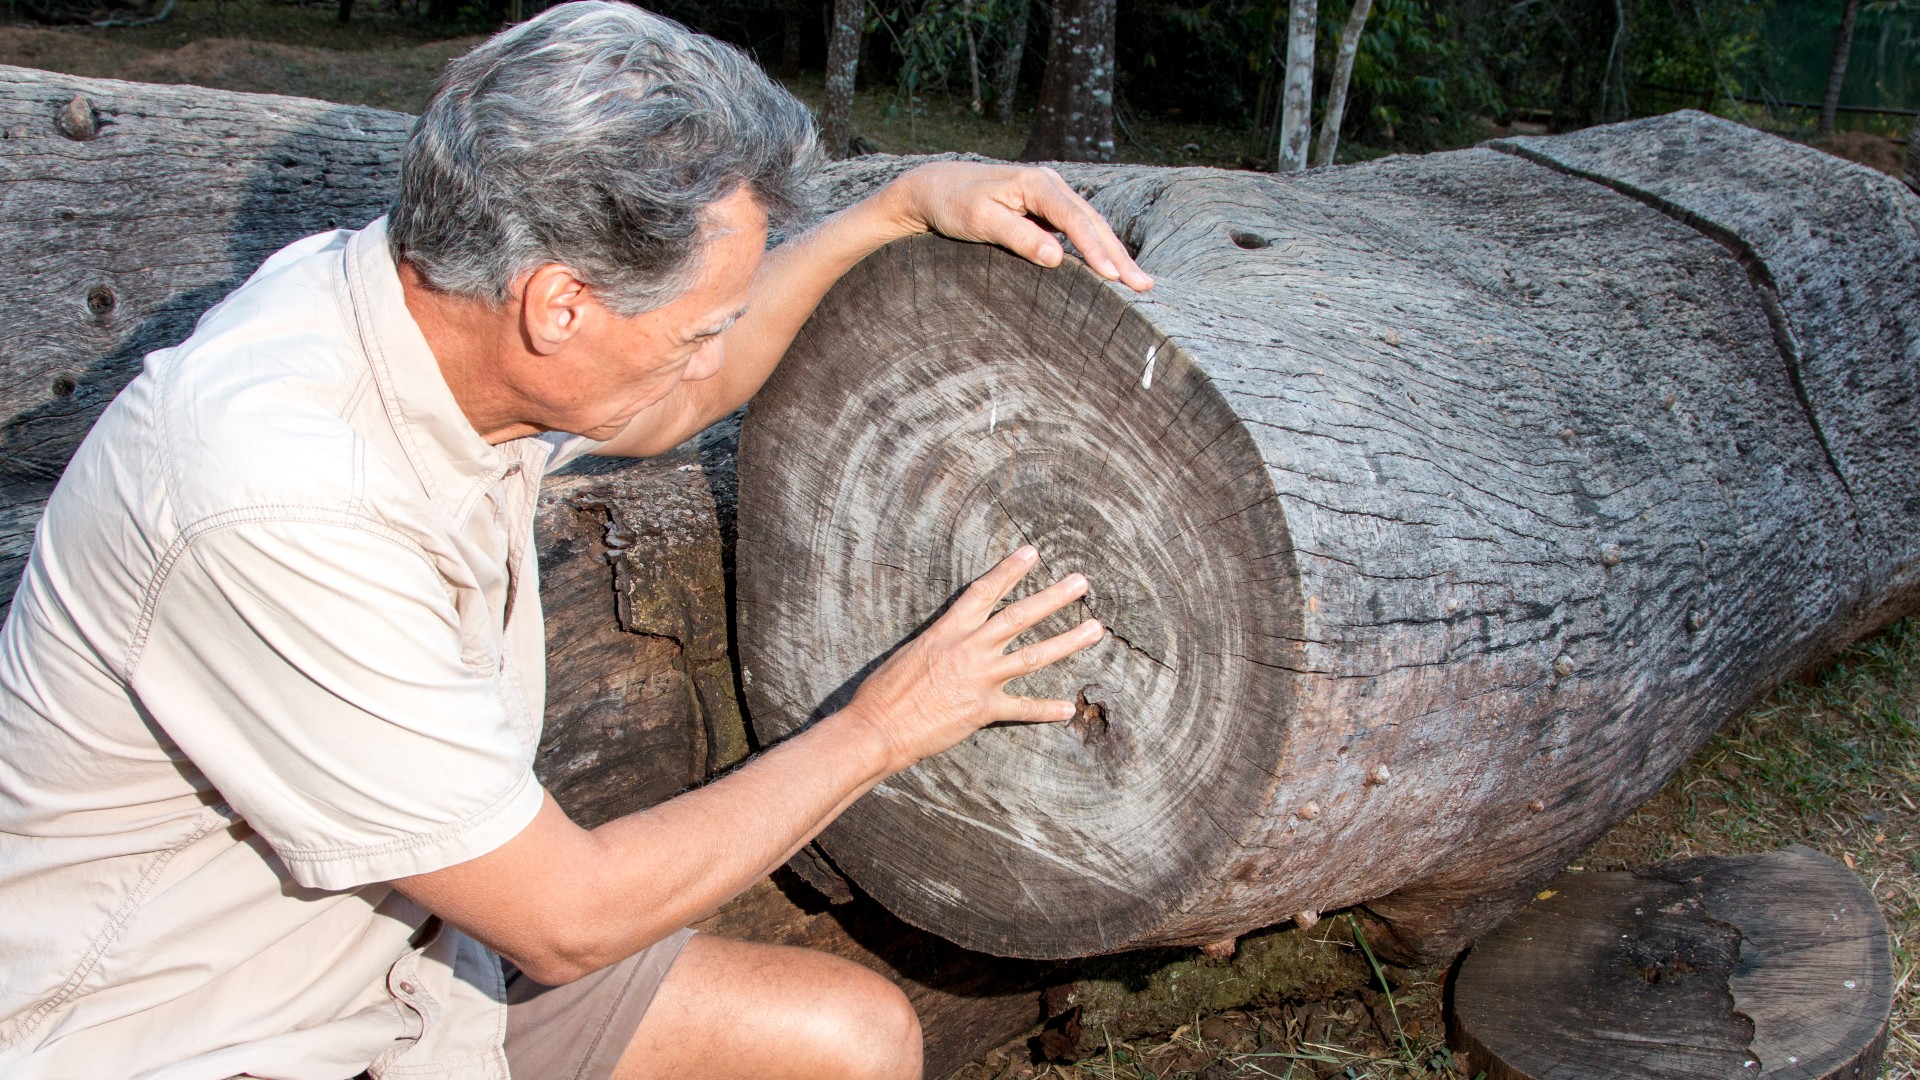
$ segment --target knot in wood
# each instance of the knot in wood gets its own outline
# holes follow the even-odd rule
[[[1697,633],[1705,628],[1707,621],[1707,615],[1701,610],[1690,610],[1687,614],[1684,621],[1685,629],[1690,633]]]
[[[117,298],[112,290],[104,285],[96,285],[87,292],[86,302],[89,310],[95,317],[103,317],[111,313],[117,305]]]
[[[76,141],[85,141],[94,138],[98,132],[97,118],[91,104],[84,94],[76,94],[62,109],[56,118],[56,128],[65,136]]]

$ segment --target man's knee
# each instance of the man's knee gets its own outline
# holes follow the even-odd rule
[[[922,1080],[922,1034],[917,1014],[904,993],[889,980],[852,963],[834,993],[815,998],[813,1024],[821,1054],[838,1060],[848,1080]]]

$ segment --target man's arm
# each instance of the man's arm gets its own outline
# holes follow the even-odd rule
[[[959,742],[979,728],[996,721],[1057,722],[1073,716],[1073,703],[1009,696],[1004,684],[1100,641],[1104,628],[1092,619],[1058,636],[1008,652],[1013,639],[1086,593],[1086,579],[1074,574],[995,613],[994,606],[1038,561],[1034,549],[1026,546],[972,584],[940,619],[883,663],[861,686],[849,705],[712,784],[588,831],[571,822],[549,796],[533,822],[505,845],[472,861],[394,882],[401,892],[495,949],[540,983],[561,984],[613,963],[704,916],[781,864],[856,799],[886,777]]]
[[[763,385],[808,317],[835,282],[868,254],[893,240],[931,230],[957,239],[998,244],[1040,265],[1055,266],[1064,258],[1060,243],[1036,218],[1066,234],[1096,273],[1142,291],[1152,286],[1105,221],[1050,168],[941,161],[912,170],[867,199],[837,213],[769,252],[754,282],[748,310],[722,337],[726,360],[711,380],[679,383],[669,395],[636,416],[626,429],[596,452],[609,456],[646,456],[663,453],[742,406]]]

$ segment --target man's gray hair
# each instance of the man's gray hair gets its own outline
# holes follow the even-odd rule
[[[613,311],[625,317],[665,304],[682,293],[698,270],[704,210],[742,188],[749,190],[777,230],[806,213],[817,152],[811,113],[738,50],[626,3],[586,0],[564,4],[497,35],[448,65],[402,151],[400,191],[389,221],[390,245],[436,290],[497,305],[509,300],[515,278],[549,262],[566,265]]]

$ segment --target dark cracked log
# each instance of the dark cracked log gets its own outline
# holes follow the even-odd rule
[[[1092,613],[1113,630],[1104,644],[1024,683],[1023,690],[1083,703],[1071,724],[992,729],[880,786],[827,831],[822,845],[840,870],[908,921],[985,952],[1049,958],[1226,939],[1252,928],[1364,903],[1379,941],[1400,958],[1446,954],[1491,925],[1583,846],[1653,793],[1720,723],[1781,679],[1916,605],[1920,540],[1901,526],[1919,505],[1920,203],[1895,181],[1811,150],[1695,113],[1556,138],[1376,163],[1297,178],[1107,167],[1067,173],[1113,220],[1160,286],[1136,298],[1074,266],[1046,272],[993,249],[922,237],[877,253],[838,285],[748,416],[741,461],[741,678],[762,737],[775,738],[843,700],[862,675],[998,557],[1025,540],[1040,545],[1044,576],[1086,571],[1093,595],[1044,632]]]

